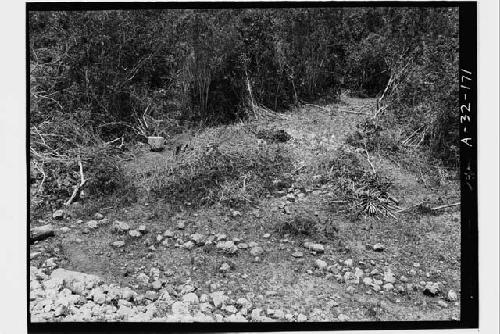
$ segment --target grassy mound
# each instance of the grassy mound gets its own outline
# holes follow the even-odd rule
[[[245,126],[241,124],[228,126],[209,128],[193,136],[186,150],[177,155],[167,152],[155,154],[145,151],[143,157],[128,165],[129,175],[138,189],[149,198],[163,198],[169,203],[179,205],[189,204],[194,207],[219,203],[232,207],[241,207],[255,202],[262,196],[267,194],[273,186],[273,180],[291,169],[292,162],[286,146],[279,143],[267,143],[259,139]]]

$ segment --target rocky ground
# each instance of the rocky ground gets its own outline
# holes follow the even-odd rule
[[[330,219],[323,200],[335,191],[325,186],[313,189],[298,189],[292,184],[274,196],[264,199],[259,207],[243,212],[221,207],[185,211],[167,219],[162,213],[162,203],[137,203],[127,209],[101,208],[90,216],[80,217],[73,209],[55,211],[50,218],[30,223],[34,227],[50,225],[56,236],[31,244],[30,265],[30,312],[32,322],[61,321],[127,321],[192,322],[423,320],[459,320],[460,266],[460,235],[459,208],[448,208],[437,214],[404,217],[396,221],[383,221],[369,229],[339,219],[335,225],[338,238],[301,238],[276,232],[273,223],[279,215],[286,215],[301,205],[311,208],[319,219]],[[347,103],[332,107],[336,112],[321,110],[296,111],[278,122],[293,138],[290,144],[297,150],[299,164],[306,165],[314,158],[314,150],[319,148],[332,149],[341,144],[344,136],[362,116],[344,111],[358,112],[374,101],[351,98]],[[438,204],[458,197],[458,185],[450,181],[438,189],[421,186],[418,178],[381,157],[373,157],[373,164],[388,171],[395,179],[402,206],[408,206],[424,197]]]

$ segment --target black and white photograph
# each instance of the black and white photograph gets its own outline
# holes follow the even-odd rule
[[[28,326],[100,326],[111,325],[193,330],[202,328],[292,330],[334,329],[435,328],[472,328],[478,326],[477,116],[476,3],[442,2],[383,3],[370,2],[224,3],[53,3],[26,3],[26,153],[28,198],[26,240]]]

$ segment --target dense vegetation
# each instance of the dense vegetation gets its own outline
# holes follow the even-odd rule
[[[46,202],[56,205],[71,195],[73,185],[79,182],[78,163],[82,162],[88,175],[90,193],[98,195],[117,191],[128,183],[115,157],[120,154],[117,143],[133,143],[150,135],[170,135],[188,128],[203,128],[245,120],[259,110],[285,111],[292,106],[321,99],[338,99],[342,90],[361,96],[379,97],[378,118],[354,134],[351,141],[370,149],[370,142],[388,143],[389,151],[397,150],[398,144],[423,148],[427,156],[433,156],[451,167],[458,163],[458,127],[455,115],[458,93],[455,77],[458,66],[458,10],[447,8],[300,8],[295,9],[157,10],[66,12],[29,12],[30,105],[30,148],[34,193],[43,194]],[[246,154],[242,156],[243,165],[222,166],[223,160],[202,156],[213,168],[205,175],[210,182],[226,182],[217,177],[255,168],[257,172],[264,170],[266,161],[275,166],[279,152],[257,152],[255,160]],[[179,184],[194,175],[178,175],[168,182]]]

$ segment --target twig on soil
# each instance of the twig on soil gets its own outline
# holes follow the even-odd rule
[[[87,179],[85,179],[83,171],[83,167],[82,162],[80,156],[78,156],[78,162],[80,169],[80,178],[81,176],[80,184],[76,186],[75,187],[71,196],[68,200],[68,201],[63,204],[67,206],[68,206],[72,204],[75,199],[78,198],[82,189],[86,184],[87,183]]]
[[[457,203],[448,204],[435,207],[430,209],[430,210],[434,211],[446,208],[460,205],[460,202],[455,202]]]

